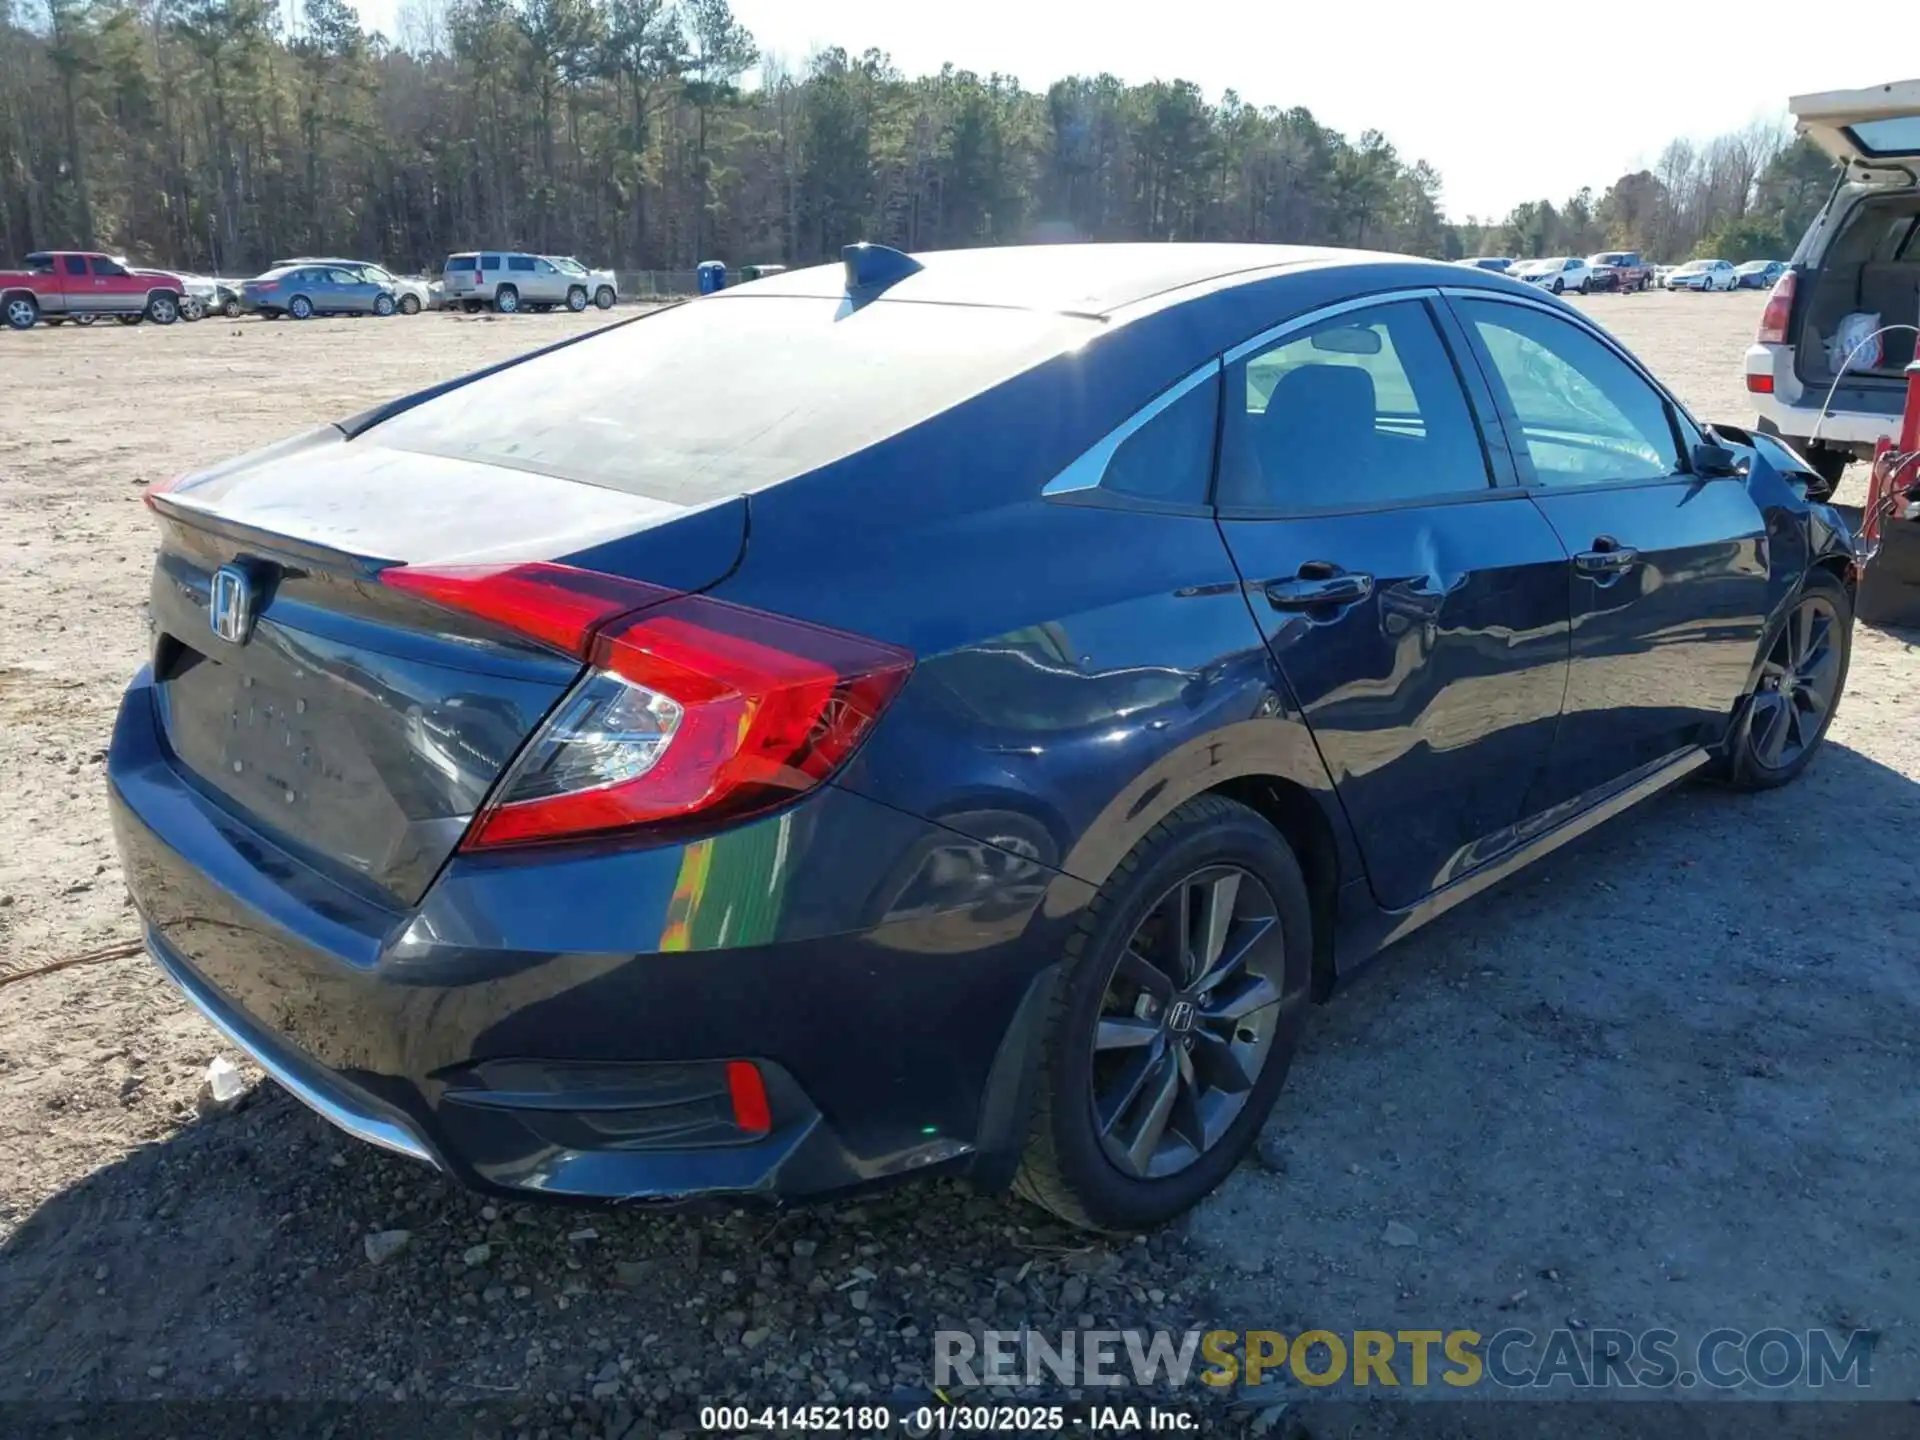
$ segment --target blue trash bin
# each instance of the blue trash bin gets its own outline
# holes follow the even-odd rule
[[[714,261],[698,263],[697,272],[699,293],[703,295],[710,294],[725,288],[726,282],[726,267],[724,262]]]

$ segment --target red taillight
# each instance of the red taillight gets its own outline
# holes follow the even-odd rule
[[[1746,387],[1750,393],[1761,394],[1773,394],[1775,387],[1774,376],[1770,373],[1753,373],[1749,372],[1746,376]]]
[[[705,597],[552,564],[508,567],[396,568],[383,572],[383,582],[448,609],[484,618],[586,660],[591,667],[529,741],[461,843],[467,850],[535,843],[617,831],[673,819],[735,817],[772,807],[821,784],[851,755],[912,670],[912,656],[891,646]]]
[[[747,1061],[732,1061],[727,1063],[727,1078],[735,1125],[742,1130],[756,1134],[764,1134],[772,1129],[770,1107],[763,1079],[756,1065]]]
[[[1769,294],[1757,331],[1756,342],[1762,344],[1787,344],[1787,336],[1796,286],[1795,272],[1787,271],[1777,282]]]
[[[257,292],[264,293],[269,293],[277,291],[280,287],[277,282],[258,282],[253,287]]]
[[[176,488],[189,478],[191,474],[182,474],[149,484],[143,493],[142,500],[149,508],[157,509],[154,498]]]

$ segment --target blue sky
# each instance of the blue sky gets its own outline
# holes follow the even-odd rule
[[[1543,196],[1557,201],[1587,183],[1601,190],[1623,171],[1649,163],[1675,134],[1701,139],[1783,111],[1789,95],[1904,79],[1920,65],[1920,5],[1863,0],[1831,10],[1778,0],[1735,0],[1680,8],[1642,3],[1501,4],[1404,0],[1255,0],[1170,6],[1111,0],[733,0],[736,13],[769,51],[799,69],[820,45],[883,49],[908,74],[935,70],[945,61],[984,73],[999,70],[1036,89],[1065,74],[1110,71],[1129,81],[1182,78],[1198,82],[1212,99],[1231,87],[1253,104],[1306,105],[1322,122],[1351,133],[1377,127],[1409,158],[1425,158],[1443,174],[1445,213],[1501,217],[1517,202]],[[363,21],[390,33],[396,0],[364,0]],[[1607,18],[1641,16],[1636,37],[1609,34]]]

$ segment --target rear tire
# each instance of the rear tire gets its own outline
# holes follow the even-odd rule
[[[32,295],[17,295],[7,298],[4,309],[5,321],[9,329],[20,331],[31,330],[40,320],[40,311],[37,300]]]
[[[142,314],[120,314],[115,317],[118,323],[125,326],[136,326],[142,323],[146,317]]]
[[[292,319],[302,321],[309,319],[313,316],[314,310],[311,300],[303,295],[296,295],[289,301],[286,312]]]
[[[1826,483],[1830,493],[1837,488],[1852,457],[1850,452],[1818,443],[1793,442],[1800,453]]]
[[[1828,570],[1810,570],[1791,606],[1765,639],[1760,671],[1746,700],[1720,775],[1735,788],[1751,792],[1778,788],[1798,778],[1819,751],[1844,692],[1850,658],[1853,606],[1844,584]]]
[[[222,312],[227,319],[239,319],[244,312],[240,301],[236,298],[228,298],[222,307]]]
[[[384,318],[390,318],[395,314],[397,308],[394,300],[390,295],[382,294],[376,297],[374,308],[375,315]]]
[[[519,313],[520,299],[516,287],[504,285],[498,288],[493,304],[496,313],[509,314]]]
[[[1307,891],[1297,860],[1283,837],[1256,812],[1223,797],[1203,794],[1177,809],[1138,842],[1094,897],[1066,946],[1062,974],[1045,1020],[1034,1110],[1015,1190],[1073,1225],[1093,1230],[1128,1231],[1156,1227],[1185,1211],[1222,1182],[1250,1149],[1280,1092],[1297,1045],[1311,971],[1312,923]],[[1216,994],[1202,981],[1174,991],[1156,1008],[1141,987],[1129,1011],[1124,990],[1146,961],[1135,943],[1158,922],[1168,898],[1206,873],[1238,872],[1234,892],[1253,897],[1272,919]],[[1146,1101],[1169,1063],[1180,1098],[1147,1152],[1151,1161],[1168,1145],[1193,1153],[1169,1159],[1170,1170],[1129,1170],[1110,1152],[1133,1127],[1124,1123],[1139,1100],[1112,1100],[1116,1089]],[[1201,1100],[1179,1084],[1214,1068],[1196,1057],[1220,1055],[1220,1038],[1250,1044],[1258,1026],[1267,1037],[1248,1087],[1211,1088]],[[1232,1004],[1261,975],[1273,1000],[1223,1021],[1209,1014],[1217,1004]],[[1224,1126],[1209,1142],[1185,1139],[1211,1105],[1238,1101],[1239,1109],[1213,1111]],[[1112,1029],[1156,1032],[1153,1048],[1122,1048],[1097,1043]],[[1228,900],[1233,924],[1218,931],[1231,952],[1256,921],[1242,919]],[[1094,1107],[1107,1101],[1113,1119],[1103,1128]],[[1187,1000],[1185,1031],[1173,1027],[1181,999]],[[1173,932],[1162,927],[1150,947]],[[1125,1078],[1136,1063],[1141,1079]]]

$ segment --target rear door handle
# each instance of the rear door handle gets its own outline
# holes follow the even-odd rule
[[[1310,562],[1295,577],[1266,583],[1263,589],[1269,603],[1277,610],[1303,610],[1326,606],[1351,604],[1368,598],[1373,593],[1374,581],[1371,575],[1341,570],[1323,562]]]
[[[1595,538],[1592,549],[1576,554],[1574,560],[1577,569],[1590,574],[1616,574],[1631,568],[1638,560],[1637,548],[1622,545],[1608,535]]]

